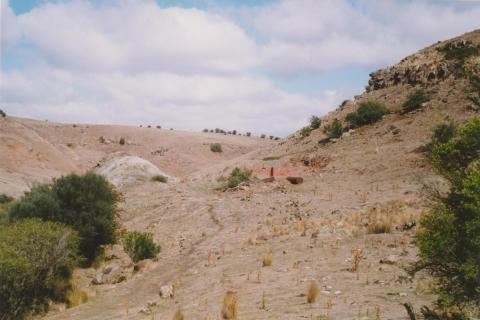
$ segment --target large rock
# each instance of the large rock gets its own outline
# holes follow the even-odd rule
[[[168,178],[168,182],[174,180],[174,179],[160,170],[160,169],[150,162],[142,158],[135,156],[122,155],[112,158],[99,166],[96,171],[107,178],[112,184],[118,187],[128,186],[149,181],[155,176],[162,175]]]

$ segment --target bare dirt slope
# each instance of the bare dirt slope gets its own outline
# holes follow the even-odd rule
[[[126,229],[149,230],[163,248],[157,261],[150,261],[136,273],[131,272],[126,280],[111,284],[92,285],[91,280],[105,268],[78,270],[76,280],[79,288],[88,293],[90,301],[64,311],[51,311],[46,319],[172,319],[174,313],[181,307],[187,319],[219,319],[224,293],[230,289],[238,295],[238,319],[408,319],[401,303],[410,302],[417,308],[434,300],[428,276],[420,274],[412,279],[403,268],[414,260],[417,252],[412,240],[420,217],[430,205],[422,191],[423,184],[438,181],[421,149],[429,140],[434,126],[445,121],[463,122],[474,114],[466,97],[469,86],[466,75],[440,56],[436,48],[444,44],[437,44],[405,59],[398,65],[373,74],[368,90],[325,117],[324,123],[337,118],[343,121],[346,114],[354,110],[359,101],[370,99],[383,101],[392,112],[377,123],[351,131],[335,142],[327,142],[321,129],[313,131],[309,137],[301,138],[297,133],[282,141],[272,143],[258,139],[120,127],[58,125],[18,119],[3,120],[17,132],[9,137],[2,121],[1,141],[18,141],[16,155],[40,154],[21,168],[11,154],[15,148],[2,144],[0,179],[15,182],[18,174],[28,178],[36,170],[47,176],[50,171],[59,173],[90,168],[111,152],[125,150],[117,144],[99,144],[99,135],[111,140],[126,136],[128,153],[147,159],[166,172],[182,179],[164,184],[149,181],[126,188],[121,222]],[[304,178],[304,184],[292,185],[279,176],[273,184],[255,180],[248,186],[225,192],[217,190],[222,176],[226,176],[234,166],[244,166],[260,173],[262,168],[287,168],[290,173]],[[432,98],[420,111],[404,114],[398,112],[408,93],[415,87],[424,87]],[[219,140],[227,151],[221,155],[212,154],[204,143]],[[307,303],[307,288],[313,281],[318,287],[318,297],[314,303]],[[175,298],[160,298],[159,291],[161,286],[174,284]],[[468,40],[480,45],[480,30],[451,41]],[[480,61],[475,57],[465,63],[480,72]],[[155,156],[150,153],[163,147],[170,149],[165,156]],[[372,233],[377,226],[390,228],[387,233]],[[45,147],[28,151],[39,140]],[[264,257],[271,258],[271,266],[262,266]]]
[[[0,119],[0,192],[18,196],[35,183],[49,181],[52,177],[72,172],[82,172],[93,169],[109,159],[123,155],[134,155],[150,161],[166,174],[182,179],[199,169],[234,158],[270,144],[272,141],[259,138],[152,128],[144,128],[127,126],[62,124],[8,117]],[[223,148],[223,153],[211,153],[210,144],[219,142]],[[123,137],[126,143],[120,146],[119,141]]]

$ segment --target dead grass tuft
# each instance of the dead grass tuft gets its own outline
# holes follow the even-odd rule
[[[390,233],[394,231],[396,227],[402,228],[405,225],[419,220],[422,212],[417,210],[415,211],[406,210],[409,204],[403,200],[392,200],[379,207],[372,207],[363,212],[356,212],[351,214],[344,218],[343,222],[346,229],[354,236],[359,236],[366,233],[369,234],[375,234]]]
[[[308,288],[307,297],[307,302],[310,303],[315,303],[318,293],[318,287],[315,281],[311,281]]]
[[[179,307],[175,313],[172,319],[173,320],[184,320],[184,316],[183,311],[181,307]]]
[[[356,250],[352,250],[352,264],[351,271],[353,272],[357,272],[361,261],[363,259],[364,255],[363,249],[354,249]]]
[[[72,290],[67,296],[67,307],[71,308],[79,305],[84,303],[88,301],[88,295],[84,291],[76,289]]]
[[[237,319],[237,302],[238,300],[237,293],[233,291],[227,291],[225,294],[223,303],[222,312],[222,318],[225,319]]]
[[[266,253],[268,254],[264,255],[263,260],[263,267],[270,267],[272,264],[272,253]]]

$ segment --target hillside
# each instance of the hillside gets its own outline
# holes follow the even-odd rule
[[[158,260],[132,264],[117,245],[106,253],[112,258],[95,269],[78,269],[75,274],[76,287],[88,294],[88,302],[66,310],[63,305],[55,305],[45,319],[171,319],[178,308],[182,308],[186,319],[219,319],[224,293],[230,289],[238,294],[238,319],[407,319],[402,303],[411,302],[416,309],[435,300],[428,275],[420,274],[412,279],[403,268],[416,259],[417,249],[412,242],[420,217],[431,206],[424,192],[424,185],[443,183],[432,170],[423,149],[429,141],[434,127],[445,122],[462,123],[479,112],[468,98],[470,87],[467,70],[480,74],[480,54],[461,59],[447,59],[442,49],[451,42],[455,46],[480,46],[480,29],[457,38],[433,45],[405,58],[398,64],[373,73],[366,91],[325,116],[322,127],[302,138],[298,132],[279,142],[250,137],[115,126],[68,125],[13,118],[0,119],[0,192],[18,195],[33,183],[72,171],[83,172],[123,154],[142,157],[176,179],[165,184],[148,181],[123,187],[125,199],[120,218],[123,227],[130,230],[149,230],[162,248]],[[327,141],[323,126],[338,118],[346,127],[345,115],[356,110],[359,103],[368,100],[382,101],[391,112],[376,123],[346,131],[340,139]],[[225,191],[216,188],[235,166],[250,168],[259,179],[274,166],[277,179],[269,183],[256,179],[247,186]],[[431,98],[418,111],[400,113],[408,94],[418,88],[423,88]],[[312,281],[318,283],[318,297],[315,303],[306,303],[307,288]],[[163,285],[175,285],[174,298],[161,298],[158,293]],[[208,147],[213,142],[221,143],[225,151],[221,154],[213,154]],[[305,183],[294,185],[285,180],[285,175],[301,176]],[[92,280],[110,274],[114,278],[99,284]],[[109,273],[119,265],[123,278]],[[127,143],[122,147],[115,141],[124,136]],[[263,266],[264,257],[271,258],[271,266]],[[387,232],[374,232],[377,227],[383,227]],[[102,135],[107,143],[98,142]]]
[[[62,124],[10,117],[0,119],[0,192],[16,196],[20,195],[35,183],[48,181],[53,177],[72,172],[82,172],[93,169],[109,159],[124,155],[134,155],[148,160],[167,174],[182,179],[187,178],[189,174],[216,163],[232,159],[272,143],[271,141],[252,137],[182,131],[154,128],[123,126]],[[214,154],[209,150],[212,143],[221,143],[225,152]],[[125,140],[125,145],[120,145],[119,141],[122,136]]]

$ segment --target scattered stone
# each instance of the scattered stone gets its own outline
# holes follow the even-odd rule
[[[397,263],[398,261],[398,255],[389,255],[389,256],[385,258],[380,260],[380,264],[388,264],[392,265]]]
[[[292,184],[300,184],[304,182],[304,179],[301,177],[287,177],[286,180],[290,182]]]
[[[160,291],[159,293],[160,297],[164,298],[174,298],[174,285],[164,285],[160,287]]]

